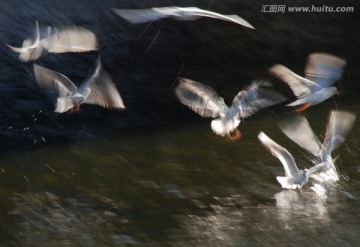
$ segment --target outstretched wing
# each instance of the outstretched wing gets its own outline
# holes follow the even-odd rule
[[[239,16],[237,15],[224,15],[214,12],[206,10],[201,9],[196,7],[171,7],[169,8],[165,8],[169,10],[167,11],[172,11],[173,13],[173,17],[177,19],[188,20],[192,20],[197,18],[194,17],[205,17],[217,19],[235,23],[239,24],[252,29],[255,29],[251,24]],[[156,8],[158,11],[162,9],[160,8]]]
[[[68,97],[76,93],[77,91],[77,87],[64,75],[55,71],[48,69],[34,63],[33,67],[35,76],[38,83],[41,88],[52,98]]]
[[[261,80],[263,81],[253,83],[246,89],[239,92],[234,98],[232,104],[232,108],[235,107],[238,109],[241,117],[247,117],[252,115],[257,112],[263,108],[271,106],[282,102],[286,100],[287,98],[281,94],[275,91],[268,88],[262,87],[263,85],[267,85],[269,81]]]
[[[307,63],[305,70],[305,77],[310,80],[318,84],[319,86],[324,88],[329,87],[339,79],[340,79],[343,73],[344,69],[346,65],[346,61],[338,57],[329,54],[323,53],[314,53],[309,55]]]
[[[316,83],[308,79],[302,77],[296,74],[285,66],[278,64],[276,64],[269,68],[269,73],[278,78],[284,82],[289,86],[296,97],[303,97],[311,93],[312,89],[313,88],[318,86]]]
[[[306,118],[301,116],[301,117],[295,119],[284,121],[279,123],[279,126],[283,133],[289,138],[303,148],[315,156],[318,157],[321,148],[321,144],[319,140],[315,135],[310,126]]]
[[[264,133],[260,132],[258,136],[258,138],[263,145],[270,151],[272,155],[278,158],[281,162],[284,168],[285,172],[285,176],[290,177],[291,177],[295,176],[299,174],[299,171],[297,167],[293,157],[287,150],[276,143],[271,139]]]
[[[356,117],[355,115],[349,112],[339,111],[332,111],[330,114],[326,129],[325,138],[322,147],[320,155],[321,159],[326,161],[326,157],[331,154],[332,151],[340,146],[344,142],[346,137],[352,128],[354,124]]]
[[[54,27],[54,31],[44,42],[45,48],[51,53],[79,52],[86,52],[96,50],[98,49],[98,43],[97,38],[94,33],[87,29],[79,26],[70,26],[64,27],[58,30]]]
[[[150,22],[160,19],[170,17],[168,16],[172,14],[167,11],[159,11],[155,9],[157,8],[145,9],[120,9],[112,8],[113,11],[118,15],[124,19],[130,22],[135,24],[139,24],[143,23]]]
[[[205,10],[195,7],[178,7],[175,6],[171,7],[166,7],[146,9],[112,9],[115,13],[128,21],[135,24],[149,22],[160,19],[165,18],[171,17],[175,19],[182,20],[194,20],[198,19],[202,17],[206,17],[218,19],[231,22],[242,25],[246,27],[254,29],[254,27],[248,22],[242,18],[236,15],[224,15],[214,12]]]
[[[210,87],[198,82],[188,79],[183,78],[179,78],[179,85],[176,87],[175,92],[177,96],[181,103],[187,106],[192,110],[200,115],[204,117],[213,117],[213,118],[225,115],[228,108],[225,103],[223,98],[218,95],[215,90]]]
[[[326,167],[330,166],[329,165],[329,162],[323,162],[319,164],[317,164],[313,166],[308,169],[307,170],[307,171],[309,175],[316,172],[326,169]]]
[[[101,67],[100,56],[97,61],[96,65],[92,73],[88,77],[79,89],[82,94],[86,87],[90,89],[90,93],[86,99],[84,103],[92,104],[96,104],[106,108],[126,109],[125,108],[124,104],[119,92],[116,87],[109,74]]]

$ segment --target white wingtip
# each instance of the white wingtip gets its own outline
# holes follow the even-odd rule
[[[258,135],[258,139],[262,142],[267,138],[266,134],[264,132],[260,132]]]
[[[255,27],[250,24],[249,22],[237,15],[225,15],[228,17],[236,23],[251,29],[254,29],[255,31]]]

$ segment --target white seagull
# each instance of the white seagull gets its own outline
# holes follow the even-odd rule
[[[277,181],[281,184],[282,188],[289,189],[300,189],[307,183],[309,179],[309,175],[323,168],[328,163],[321,163],[311,167],[310,169],[299,170],[292,155],[288,151],[288,150],[282,147],[276,143],[271,139],[264,133],[260,131],[258,138],[263,145],[270,151],[272,155],[279,159],[283,166],[285,173],[285,177],[277,176]]]
[[[343,111],[337,111],[333,110],[330,114],[326,128],[324,141],[321,143],[314,133],[305,117],[299,117],[296,121],[288,122],[284,122],[279,124],[280,129],[293,141],[313,155],[316,159],[313,163],[322,163],[326,161],[327,165],[323,167],[319,174],[314,174],[313,177],[319,181],[331,182],[339,180],[339,176],[334,164],[336,159],[333,159],[331,155],[332,151],[339,147],[344,142],[346,137],[352,128],[354,124],[356,117],[354,114]]]
[[[106,108],[125,109],[122,99],[116,87],[107,72],[102,68],[100,58],[99,57],[93,70],[84,81],[79,88],[68,78],[64,75],[36,64],[33,65],[36,79],[41,88],[53,99],[56,106],[55,112],[61,113],[69,110],[72,111],[79,111],[80,104],[85,103],[92,104],[96,104]]]
[[[20,54],[19,59],[24,62],[32,61],[37,59],[46,52],[53,53],[78,52],[84,52],[93,51],[98,49],[98,43],[97,38],[94,33],[82,27],[73,25],[60,28],[60,29],[55,28],[47,27],[45,31],[40,32],[39,26],[36,20],[36,27],[35,32],[34,39],[29,38],[24,40],[22,47],[14,47],[10,45],[6,44],[10,50]]]
[[[214,12],[206,10],[201,9],[196,7],[178,7],[175,6],[171,7],[164,7],[145,9],[119,9],[113,8],[112,10],[118,15],[123,18],[132,23],[138,24],[147,22],[151,22],[159,19],[168,18],[172,18],[178,20],[185,20],[183,21],[192,20],[196,20],[202,17],[206,17],[218,19],[231,22],[242,25],[251,29],[255,29],[251,24],[242,18],[236,15],[224,15]]]
[[[214,89],[199,82],[183,78],[179,78],[179,85],[176,87],[175,92],[181,103],[189,107],[189,108],[203,117],[209,117],[216,118],[211,123],[212,130],[217,134],[223,136],[230,135],[231,139],[238,139],[240,135],[239,131],[236,129],[242,119],[252,115],[261,109],[272,105],[280,103],[286,100],[284,96],[277,92],[270,90],[263,86],[267,86],[269,85],[267,81],[262,81],[253,83],[244,90],[240,91],[234,98],[231,107],[228,107],[225,103],[223,98],[218,95]]]
[[[341,78],[346,65],[346,61],[336,56],[324,53],[312,53],[309,57],[305,69],[305,78],[298,75],[283,65],[277,64],[273,66],[269,69],[270,74],[271,74],[288,84],[294,94],[298,99],[286,106],[294,106],[303,105],[295,111],[300,112],[305,110],[312,105],[319,104],[333,95],[337,92],[336,87],[332,87],[331,85]]]

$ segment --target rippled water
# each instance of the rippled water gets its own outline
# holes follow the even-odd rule
[[[304,112],[316,134],[323,135],[329,111],[335,108],[351,111],[359,116],[360,112],[358,96],[359,64],[358,46],[360,31],[353,14],[284,15],[260,13],[263,1],[187,1],[186,5],[207,8],[224,13],[237,13],[256,27],[255,31],[213,20],[201,20],[194,22],[161,21],[150,25],[130,25],[110,12],[111,7],[143,7],[164,6],[164,1],[84,1],[0,1],[0,40],[13,45],[20,45],[24,39],[31,35],[36,18],[41,25],[59,26],[72,23],[87,27],[98,35],[101,46],[99,53],[48,55],[35,62],[67,75],[76,82],[83,80],[100,53],[105,68],[113,78],[123,97],[128,110],[121,112],[108,110],[95,106],[84,106],[78,114],[55,114],[51,103],[37,87],[32,74],[32,63],[24,64],[4,46],[0,47],[0,194],[2,201],[0,208],[0,246],[173,246],[357,246],[360,232],[360,216],[358,210],[360,202],[360,146],[358,138],[360,130],[358,121],[344,144],[333,155],[340,155],[337,165],[341,175],[339,183],[325,188],[311,182],[300,191],[282,190],[275,177],[284,173],[279,161],[260,145],[257,139],[258,132],[263,131],[280,144],[289,149],[303,169],[309,162],[308,155],[283,135],[277,126],[279,120],[293,116],[291,110],[281,105],[264,110],[241,123],[242,138],[234,143],[211,132],[209,119],[202,119],[180,104],[174,96],[173,89],[177,75],[192,78],[213,86],[228,102],[248,82],[266,76],[266,68],[275,63],[283,63],[301,74],[307,54],[316,51],[324,51],[340,55],[348,61],[348,68],[341,82],[337,85],[344,93]],[[166,1],[166,5],[184,5],[183,1]],[[158,38],[149,51],[145,52],[158,33]]]
[[[1,206],[2,242],[6,245],[36,246],[46,241],[51,245],[60,246],[66,245],[85,246],[113,246],[125,244],[199,246],[264,246],[277,245],[292,246],[305,245],[318,246],[356,246],[360,227],[358,208],[360,203],[359,142],[359,125],[357,124],[345,143],[336,153],[340,155],[337,164],[341,177],[338,184],[325,188],[324,193],[316,193],[316,184],[310,183],[300,191],[282,190],[275,177],[284,173],[281,164],[258,143],[256,135],[261,130],[269,134],[293,154],[302,168],[309,164],[308,155],[284,136],[277,127],[277,120],[292,114],[288,109],[276,108],[277,115],[268,109],[246,121],[240,127],[244,137],[240,141],[232,142],[211,133],[208,120],[159,128],[139,128],[106,140],[93,141],[85,144],[60,147],[45,147],[35,152],[21,152],[16,155],[1,155],[1,195],[3,202]],[[330,103],[309,110],[306,114],[316,133],[323,133]],[[358,107],[349,102],[339,108],[360,112]]]

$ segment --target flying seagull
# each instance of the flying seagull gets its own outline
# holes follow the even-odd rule
[[[313,176],[315,178],[320,181],[339,181],[339,176],[334,164],[337,159],[333,159],[331,155],[332,151],[336,149],[345,141],[346,137],[352,128],[355,122],[356,116],[350,112],[334,110],[330,113],[325,132],[325,137],[322,144],[315,135],[305,117],[300,117],[295,120],[290,122],[289,121],[280,123],[279,126],[283,133],[300,146],[305,149],[315,157],[315,163],[322,163],[326,161],[327,165],[323,167],[320,173]]]
[[[184,78],[179,78],[179,85],[176,87],[175,92],[181,103],[189,107],[189,108],[203,117],[211,117],[216,119],[212,120],[211,125],[212,130],[217,134],[223,136],[228,135],[232,135],[231,139],[237,139],[241,136],[239,132],[236,128],[240,124],[241,118],[249,117],[263,108],[285,101],[287,99],[282,95],[274,91],[270,90],[265,87],[270,84],[266,81],[254,82],[248,87],[237,94],[233,100],[231,107],[229,107],[225,104],[224,99],[217,94],[215,90],[210,87],[199,82]]]
[[[309,175],[316,172],[328,164],[326,163],[321,163],[311,167],[310,169],[299,170],[292,155],[289,152],[289,151],[276,143],[264,133],[260,131],[258,138],[263,145],[269,150],[272,155],[279,159],[283,166],[285,173],[285,177],[277,176],[277,181],[281,184],[282,188],[289,189],[300,189],[307,183],[309,179]]]
[[[40,32],[39,26],[36,20],[36,25],[34,39],[29,38],[24,40],[22,47],[15,47],[7,44],[8,48],[13,51],[20,54],[19,59],[24,62],[32,61],[37,59],[46,52],[53,53],[80,52],[84,52],[93,51],[98,49],[98,43],[97,38],[94,33],[85,28],[79,26],[73,25],[63,27],[58,29],[54,28],[48,26],[44,31]]]
[[[337,92],[336,87],[331,87],[335,82],[341,78],[346,65],[346,61],[336,56],[324,53],[313,53],[309,55],[305,70],[305,78],[298,75],[283,65],[277,64],[269,68],[269,73],[273,75],[288,84],[294,94],[298,99],[286,106],[295,106],[302,105],[295,111],[300,112],[305,110],[312,105],[319,104],[333,95]]]
[[[196,7],[178,7],[174,6],[172,7],[164,7],[145,9],[118,9],[114,8],[112,9],[116,14],[130,22],[136,24],[151,22],[159,19],[168,18],[172,18],[178,20],[185,20],[183,21],[192,20],[196,20],[202,17],[206,17],[218,19],[235,23],[253,29],[255,29],[251,24],[242,18],[236,15],[224,15],[214,12],[206,10],[201,9]]]
[[[83,103],[92,104],[96,104],[106,108],[125,109],[122,99],[116,87],[107,72],[102,68],[100,58],[99,57],[93,70],[84,81],[79,88],[68,78],[62,74],[43,67],[39,65],[35,64],[33,66],[36,79],[40,87],[53,99],[56,106],[55,112],[62,113],[68,111],[79,111],[80,105]]]

